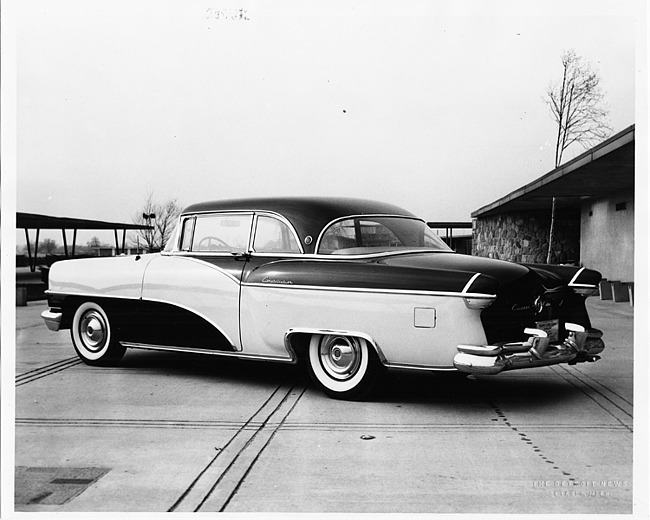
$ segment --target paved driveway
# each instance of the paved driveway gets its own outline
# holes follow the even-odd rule
[[[338,402],[321,395],[293,366],[166,353],[129,351],[118,368],[92,368],[77,361],[67,331],[48,332],[39,317],[44,301],[17,309],[15,472],[16,511],[148,511],[300,512],[523,513],[631,513],[633,500],[632,307],[590,299],[593,324],[604,330],[607,347],[600,363],[550,367],[472,378],[446,374],[392,372],[373,402]]]

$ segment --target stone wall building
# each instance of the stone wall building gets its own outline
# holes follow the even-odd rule
[[[529,184],[472,213],[473,223],[473,255],[526,263],[545,263],[547,257],[552,201],[556,196],[556,216],[551,263],[583,265],[600,271],[606,279],[630,282],[634,281],[634,145],[635,129],[634,125]]]
[[[545,263],[547,258],[550,221],[550,210],[531,210],[527,211],[517,211],[501,213],[483,218],[474,220],[473,235],[473,255],[526,263]],[[563,208],[557,211],[554,241],[555,247],[551,263],[578,263],[580,258],[580,212],[573,208]]]

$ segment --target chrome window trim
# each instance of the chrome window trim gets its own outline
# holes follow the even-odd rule
[[[325,225],[321,231],[316,241],[316,244],[314,248],[315,254],[319,256],[343,258],[347,256],[352,257],[362,257],[366,258],[380,253],[375,253],[351,255],[339,255],[318,253],[320,248],[322,239],[327,230],[335,224],[345,220],[360,218],[397,218],[413,220],[421,222],[428,228],[426,221],[420,218],[410,215],[388,214],[361,214],[357,215],[350,215],[334,219]],[[453,252],[450,247],[449,250],[440,250],[436,249],[430,251],[449,252]],[[426,249],[420,249],[416,251],[429,251]],[[390,254],[390,252],[383,251],[381,252]],[[401,253],[404,250],[400,250]]]
[[[209,218],[210,216],[223,215],[246,216],[250,215],[251,219],[248,232],[248,237],[246,249],[244,252],[249,252],[252,245],[252,235],[254,227],[253,223],[255,219],[255,212],[251,211],[241,211],[238,210],[234,211],[210,212],[193,213],[191,214],[195,219],[194,228],[192,236],[192,247],[194,246],[194,236],[198,218]],[[219,253],[226,253],[226,256],[232,256],[232,253],[236,253],[238,251],[229,251],[225,252],[219,251],[195,251],[192,249],[188,253],[208,253],[212,255]]]
[[[250,245],[248,252],[252,254],[258,255],[278,256],[293,255],[297,256],[304,255],[304,250],[300,239],[293,225],[283,216],[277,213],[268,211],[256,211],[254,214],[254,219],[252,229],[253,230]],[[255,241],[255,237],[257,233],[257,223],[259,215],[260,216],[272,218],[286,225],[292,234],[300,252],[299,253],[283,252],[278,253],[268,252],[256,252],[253,248]]]
[[[191,251],[191,247],[193,242],[194,236],[194,232],[196,225],[196,215],[189,215],[191,216],[182,217],[179,224],[180,226],[180,231],[178,239],[176,246],[179,251]],[[181,249],[181,245],[183,244],[185,232],[184,226],[187,221],[192,221],[191,228],[191,235],[189,241],[189,245],[190,249]]]
[[[187,218],[194,218],[212,215],[242,215],[253,215],[252,223],[249,232],[249,239],[246,253],[253,253],[252,247],[254,242],[254,234],[256,229],[257,217],[259,215],[267,216],[275,218],[288,226],[292,233],[300,249],[301,253],[285,253],[289,255],[301,255],[305,253],[299,236],[295,228],[289,220],[279,213],[271,211],[246,209],[246,210],[201,211],[183,214],[179,215],[179,225]],[[185,251],[180,249],[180,236],[177,236],[177,241],[170,253],[192,252],[196,254],[206,252],[190,251]],[[272,254],[271,256],[284,256],[283,255]],[[213,254],[224,252],[210,252]],[[192,233],[194,234],[195,224]],[[228,252],[226,256],[231,255]]]

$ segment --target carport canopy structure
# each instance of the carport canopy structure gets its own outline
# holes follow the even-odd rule
[[[16,212],[16,229],[25,229],[30,269],[34,273],[36,266],[36,261],[38,250],[39,235],[41,229],[52,229],[61,230],[66,258],[74,257],[75,253],[77,230],[114,230],[116,254],[125,251],[126,230],[153,230],[153,226],[147,225],[131,224],[65,217],[57,217],[30,213]],[[30,228],[36,230],[33,255],[30,247],[29,232]],[[73,233],[71,252],[69,254],[66,231],[71,229]],[[120,245],[117,233],[122,230],[122,241]]]
[[[453,229],[472,229],[472,222],[455,222],[445,221],[443,222],[427,222],[428,227],[432,229],[445,229],[445,235],[447,243],[452,243],[450,242],[453,237]]]

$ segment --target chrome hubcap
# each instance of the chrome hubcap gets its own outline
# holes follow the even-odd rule
[[[107,333],[107,329],[105,321],[99,313],[93,310],[86,313],[82,318],[79,325],[79,329],[80,337],[84,345],[84,347],[91,351],[96,352],[102,349],[106,343]]]
[[[348,379],[356,373],[361,363],[361,348],[356,338],[341,336],[327,336],[321,341],[319,353],[322,367],[329,376],[341,380]]]

